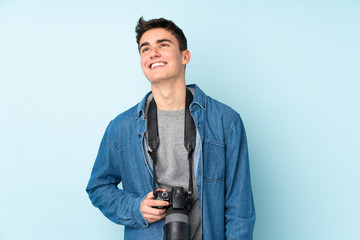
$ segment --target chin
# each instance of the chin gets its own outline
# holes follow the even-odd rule
[[[159,77],[147,77],[148,80],[152,83],[158,83],[163,81],[167,81],[165,80],[169,78],[163,77],[157,76]]]
[[[155,84],[160,83],[164,81],[164,79],[148,79],[151,84]]]

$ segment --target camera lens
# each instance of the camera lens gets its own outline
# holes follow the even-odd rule
[[[190,229],[189,218],[187,210],[184,209],[176,210],[172,208],[169,208],[165,219],[163,240],[189,240],[190,238]]]

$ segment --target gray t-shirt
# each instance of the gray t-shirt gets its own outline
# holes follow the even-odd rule
[[[158,127],[160,142],[157,152],[158,156],[156,167],[157,182],[160,188],[167,189],[167,191],[171,191],[171,186],[179,186],[183,187],[185,191],[188,191],[189,179],[189,168],[188,153],[184,146],[184,127],[185,109],[172,111],[160,110],[159,108],[157,112],[158,116]],[[194,200],[194,204],[192,209],[189,214],[191,230],[191,240],[201,240],[201,221],[199,200],[194,174],[192,175],[194,192],[193,196]],[[149,96],[147,103],[151,102],[152,96]]]

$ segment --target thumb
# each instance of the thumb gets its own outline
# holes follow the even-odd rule
[[[153,192],[149,192],[145,198],[146,199],[154,199],[154,197]]]

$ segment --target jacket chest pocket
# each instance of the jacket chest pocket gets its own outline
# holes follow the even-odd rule
[[[222,181],[224,180],[225,162],[225,145],[221,143],[210,140],[205,140],[203,156],[204,156],[204,180],[209,182]]]

